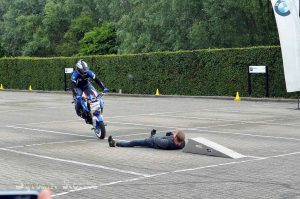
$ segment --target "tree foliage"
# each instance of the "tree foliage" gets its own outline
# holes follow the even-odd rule
[[[0,0],[0,56],[70,56],[79,54],[108,53],[132,53],[160,51],[191,50],[205,48],[213,48],[242,47],[264,45],[279,45],[276,26],[271,5],[268,0],[224,0],[220,1],[210,0],[90,0]],[[106,32],[106,38],[115,38],[111,40],[100,39],[98,34],[102,35]],[[102,25],[107,24],[106,30]],[[102,46],[97,46],[100,42]],[[112,50],[102,50],[108,48]],[[106,45],[111,47],[103,47]]]
[[[95,55],[112,54],[116,54],[117,52],[117,43],[116,36],[114,28],[110,24],[106,23],[103,23],[100,27],[96,27],[91,31],[86,33],[83,38],[79,41],[81,47],[79,53],[79,55]]]

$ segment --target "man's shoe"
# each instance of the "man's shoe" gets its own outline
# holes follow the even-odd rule
[[[116,145],[116,143],[112,137],[113,136],[109,136],[108,138],[108,142],[110,147],[115,147]]]
[[[156,133],[156,129],[152,129],[151,132],[151,137],[153,137]]]

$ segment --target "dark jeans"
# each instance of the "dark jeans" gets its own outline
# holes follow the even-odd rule
[[[145,139],[140,140],[124,141],[118,141],[116,144],[116,146],[121,147],[133,147],[138,146],[145,147],[154,148],[154,139],[152,138],[147,138]]]

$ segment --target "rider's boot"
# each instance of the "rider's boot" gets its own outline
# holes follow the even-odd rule
[[[91,118],[90,113],[86,113],[84,118],[86,123],[89,124],[93,124],[92,117]]]
[[[156,133],[156,129],[152,129],[150,135],[150,137],[153,137]]]
[[[80,110],[76,110],[76,114],[80,117],[82,117],[82,112]]]

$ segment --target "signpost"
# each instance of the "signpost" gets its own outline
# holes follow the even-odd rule
[[[269,78],[268,67],[266,66],[249,66],[248,69],[248,93],[250,97],[252,93],[251,76],[251,74],[265,74],[265,96],[268,97],[269,97]]]
[[[65,86],[65,91],[67,91],[67,74],[69,74],[73,73],[74,69],[72,68],[65,68],[64,71],[64,80],[65,84],[64,88]]]

